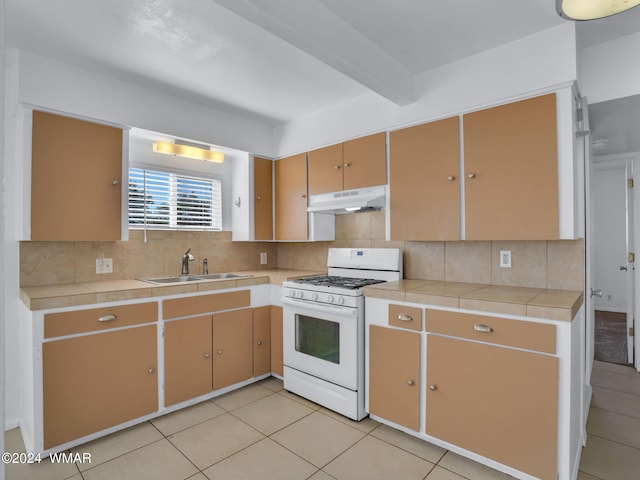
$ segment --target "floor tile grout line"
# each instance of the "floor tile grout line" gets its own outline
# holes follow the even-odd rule
[[[625,390],[621,390],[616,388],[612,388],[607,386],[600,385],[592,383],[591,386],[599,389],[612,391],[615,392],[623,393],[637,397],[640,401],[640,394],[636,394]]]
[[[590,473],[586,471],[579,469],[579,473],[581,472],[591,476],[598,480],[606,480],[601,477],[597,476],[592,473]]]
[[[594,433],[588,433],[588,436],[596,437],[616,444],[617,445],[623,446],[634,450],[637,450],[639,455],[640,455],[640,448],[638,447],[629,445],[616,440],[611,439]],[[587,441],[588,443],[588,438]]]

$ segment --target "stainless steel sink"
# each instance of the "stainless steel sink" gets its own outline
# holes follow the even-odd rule
[[[163,277],[148,279],[140,279],[143,281],[154,284],[161,285],[159,284],[182,283],[205,280],[228,279],[247,277],[245,275],[230,273],[215,273],[217,274],[199,275],[187,275]]]
[[[196,276],[192,275],[182,275],[180,276],[176,276],[164,277],[149,279],[140,279],[143,281],[154,284],[184,283],[202,280]]]
[[[197,276],[198,278],[203,280],[222,279],[229,279],[246,277],[247,275],[238,274],[230,273],[216,273],[218,274],[198,275]]]

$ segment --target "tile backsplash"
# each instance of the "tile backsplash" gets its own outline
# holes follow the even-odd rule
[[[332,242],[302,243],[282,243],[277,246],[278,268],[326,270],[327,249],[331,247],[387,247],[402,248],[404,253],[404,278],[436,280],[551,289],[582,290],[584,283],[584,240],[532,241],[477,241],[437,242],[385,241],[385,212],[368,212],[336,216],[336,240]],[[512,250],[512,268],[500,268],[499,263],[500,250]]]
[[[209,273],[276,268],[277,245],[273,243],[263,242],[231,242],[231,232],[147,231],[147,244],[143,240],[143,231],[130,229],[128,241],[94,242],[20,242],[20,286],[52,285],[137,278],[146,278],[181,274],[182,255],[189,247],[196,260],[189,264],[191,273],[202,273],[202,260],[208,257]],[[113,258],[113,274],[95,274],[96,258]],[[260,265],[260,252],[267,252],[267,265]]]
[[[231,242],[231,232],[193,232],[147,231],[148,242],[144,244],[142,231],[131,229],[129,241],[103,242],[21,242],[20,286],[50,285],[161,276],[181,274],[181,257],[189,247],[196,260],[189,265],[191,273],[202,273],[202,259],[208,258],[209,273],[277,268],[326,271],[327,250],[331,247],[388,247],[401,248],[404,253],[404,278],[556,289],[582,290],[584,282],[584,244],[582,240],[536,241],[481,241],[435,242],[385,241],[385,212],[368,212],[336,216],[336,240],[329,242]],[[99,257],[113,258],[113,274],[95,274],[95,261]],[[512,268],[499,268],[500,250],[512,250]],[[260,252],[267,252],[268,262],[265,266],[259,263]]]

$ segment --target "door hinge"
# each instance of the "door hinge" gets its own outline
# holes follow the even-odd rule
[[[629,327],[629,335],[630,337],[634,337],[634,327]]]
[[[627,184],[628,188],[633,188],[634,186],[634,179],[632,178],[628,179],[627,180]]]
[[[628,253],[628,263],[634,263],[635,261],[635,254],[633,252],[629,252],[631,253]]]

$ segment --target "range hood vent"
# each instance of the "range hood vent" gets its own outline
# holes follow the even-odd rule
[[[308,212],[316,212],[340,214],[344,214],[383,209],[386,203],[386,184],[381,186],[369,187],[351,190],[310,195],[309,202]]]

